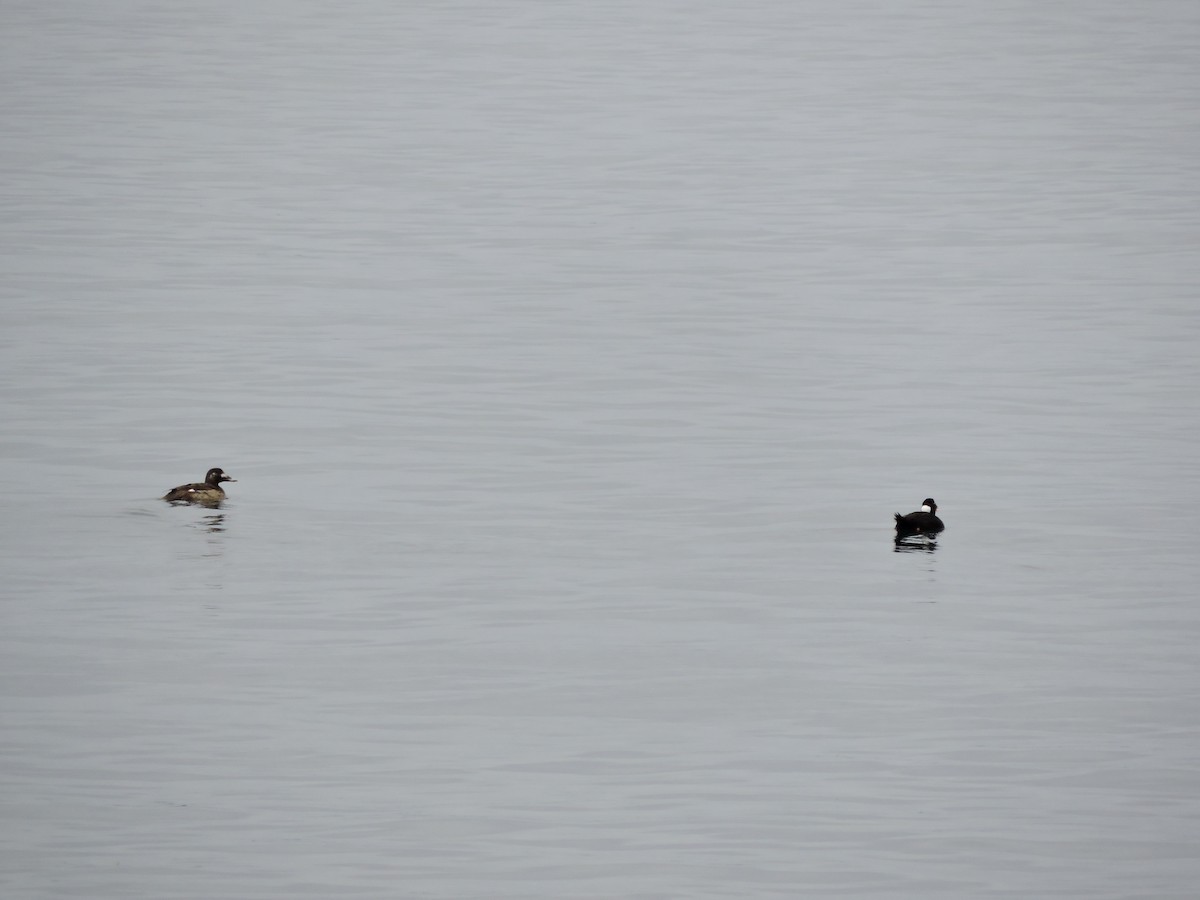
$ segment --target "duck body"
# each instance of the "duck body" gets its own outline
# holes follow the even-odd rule
[[[895,525],[898,538],[919,534],[935,534],[944,530],[944,523],[936,514],[938,504],[931,498],[926,498],[923,502],[921,509],[905,515],[895,513]]]
[[[224,473],[223,469],[215,467],[206,472],[205,482],[186,484],[173,488],[164,495],[162,499],[171,502],[180,502],[210,504],[220,503],[225,497],[225,492],[221,486],[222,482],[237,482]]]

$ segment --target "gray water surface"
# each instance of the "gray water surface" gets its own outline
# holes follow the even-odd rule
[[[158,900],[313,898],[1191,898],[1200,877],[1200,681],[1197,676],[1200,339],[1198,6],[1191,2],[1029,4],[714,2],[329,4],[6,4],[0,216],[0,563],[0,891],[5,897]],[[157,497],[216,465],[238,478],[221,510],[168,506]],[[896,548],[889,523],[932,494],[948,527],[936,544]]]

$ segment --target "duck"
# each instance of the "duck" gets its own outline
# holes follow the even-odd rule
[[[181,485],[173,488],[164,495],[162,499],[171,502],[182,502],[212,504],[218,503],[225,498],[225,492],[221,486],[221,482],[236,482],[236,480],[226,475],[222,468],[215,467],[208,470],[203,483],[194,483]]]
[[[938,504],[931,498],[926,498],[923,502],[920,510],[904,515],[895,513],[895,525],[898,539],[915,534],[935,534],[944,530],[944,523],[936,514]]]

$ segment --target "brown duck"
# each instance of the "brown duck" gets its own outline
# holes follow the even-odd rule
[[[194,483],[181,485],[172,489],[165,494],[162,499],[171,502],[182,502],[211,504],[218,503],[225,498],[225,492],[221,486],[221,482],[236,482],[220,468],[211,468],[207,473],[203,483]]]

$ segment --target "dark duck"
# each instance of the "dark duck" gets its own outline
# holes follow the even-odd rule
[[[936,514],[938,504],[931,498],[926,498],[923,502],[921,509],[905,515],[895,513],[895,525],[898,539],[913,535],[935,534],[944,530],[944,523]]]
[[[196,483],[186,484],[173,488],[164,495],[162,499],[171,502],[182,502],[208,504],[217,504],[225,498],[225,492],[221,486],[222,482],[236,482],[219,467],[215,467],[208,470],[203,483]]]

